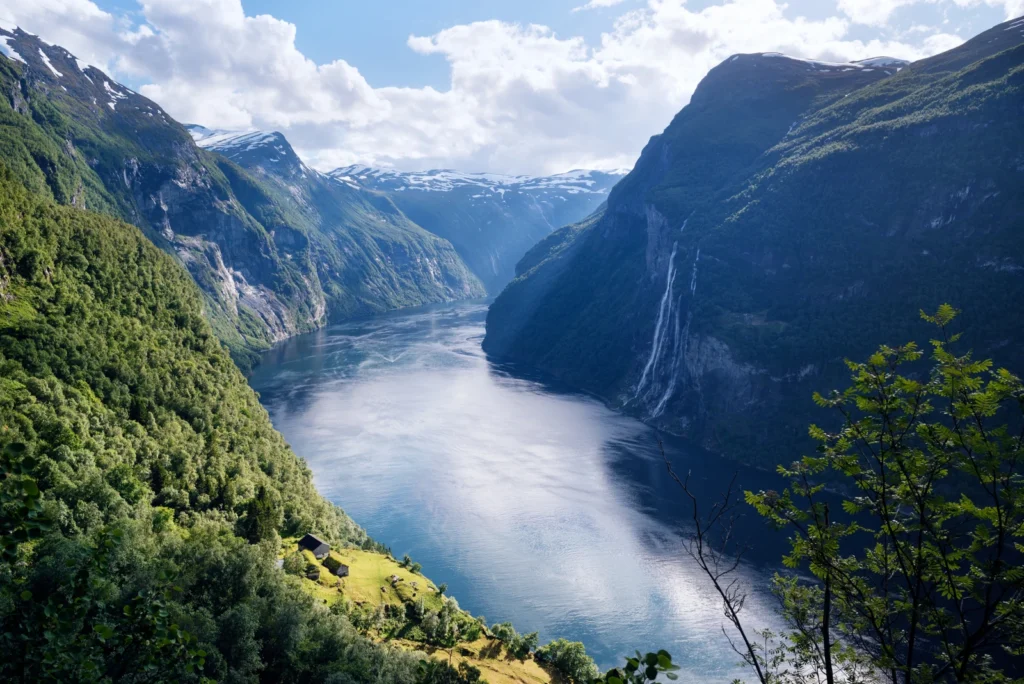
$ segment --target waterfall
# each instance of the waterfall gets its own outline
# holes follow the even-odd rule
[[[677,245],[674,245],[667,276],[666,289],[662,297],[652,345],[651,353],[636,389],[634,401],[641,399],[647,403],[651,394],[658,391],[657,400],[649,414],[651,418],[656,418],[664,412],[677,387],[684,362],[692,317],[692,306],[697,284],[697,274],[700,252],[698,248],[693,262],[690,285],[690,305],[686,318],[685,325],[681,325],[682,296],[673,302],[671,295],[676,273],[674,261]],[[666,353],[670,354],[670,364],[667,369],[667,382],[662,386],[657,377],[658,367]]]
[[[690,303],[684,325],[681,325],[682,296],[674,300],[672,294],[677,272],[675,261],[678,243],[674,243],[667,272],[665,289],[660,302],[650,354],[634,393],[633,402],[640,401],[649,406],[654,393],[657,400],[649,414],[650,418],[656,418],[664,412],[677,387],[686,356],[692,313],[693,298],[696,290],[698,265],[701,252],[697,249],[692,268],[690,284]],[[670,354],[666,371],[667,381],[663,386],[658,380],[658,368],[666,354]]]
[[[694,295],[697,283],[697,267],[699,262],[700,256],[700,249],[698,248],[694,262],[692,270],[690,288],[691,297]]]
[[[684,232],[687,226],[689,219],[692,217],[696,210],[695,209],[685,218],[683,223],[680,229],[681,232]]]
[[[680,325],[679,312],[681,307],[681,303],[676,306],[674,319],[675,323],[671,370],[669,382],[664,392],[651,414],[652,418],[659,416],[664,410],[675,389],[678,379],[683,357],[684,347],[690,324],[691,315],[688,311],[685,329],[681,330]]]
[[[671,295],[676,273],[674,264],[678,243],[674,243],[669,263],[666,279],[666,287],[660,302],[659,311],[653,338],[650,356],[643,371],[634,396],[635,401],[645,386],[649,375],[656,367],[657,360],[660,355],[661,347],[664,341],[663,326],[667,313],[670,320],[672,313]]]

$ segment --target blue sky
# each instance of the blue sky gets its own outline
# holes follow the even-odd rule
[[[580,167],[619,168],[631,165],[650,136],[662,131],[709,69],[734,53],[772,51],[832,61],[860,59],[883,54],[913,60],[943,51],[1013,15],[1024,14],[1024,0],[519,0],[391,0],[364,2],[340,0],[2,0],[0,25],[16,24],[72,51],[163,106],[174,118],[215,128],[280,130],[308,163],[325,170],[353,162],[408,169],[443,168],[511,173],[556,172]]]

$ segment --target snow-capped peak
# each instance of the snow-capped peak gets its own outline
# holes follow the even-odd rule
[[[284,135],[278,132],[257,130],[235,131],[209,129],[197,124],[184,124],[198,147],[219,153],[245,166],[255,164],[270,172],[278,174],[307,176],[320,174],[305,165],[295,152]]]

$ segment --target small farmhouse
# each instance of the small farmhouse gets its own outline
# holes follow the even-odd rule
[[[330,549],[330,545],[312,534],[307,534],[299,540],[298,545],[300,549],[306,549],[310,551],[317,560],[321,560],[329,555]]]

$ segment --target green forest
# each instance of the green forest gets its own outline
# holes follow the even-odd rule
[[[28,681],[118,680],[126,673],[161,672],[157,680],[197,673],[233,682],[286,670],[321,676],[391,660],[337,616],[313,609],[312,600],[273,568],[278,533],[313,530],[336,543],[371,545],[363,531],[315,492],[308,468],[291,452],[201,315],[200,295],[184,270],[131,226],[32,196],[4,170],[0,184],[0,441],[5,449],[4,519],[27,506],[19,494],[21,472],[31,472],[32,507],[25,519],[45,522],[46,535],[10,549],[2,568],[3,676]],[[393,665],[415,671],[415,663],[396,658]]]

